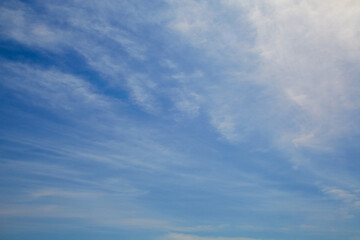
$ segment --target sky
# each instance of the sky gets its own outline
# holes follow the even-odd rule
[[[37,239],[102,240],[128,239],[141,240],[336,240],[360,240],[360,2],[356,0],[225,0],[221,1],[159,0],[150,1],[130,0],[9,0],[0,2],[0,236],[3,240]]]

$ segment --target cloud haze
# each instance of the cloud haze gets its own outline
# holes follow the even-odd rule
[[[4,239],[22,239],[30,233],[37,239],[48,239],[54,236],[64,239],[152,239],[175,240],[330,239],[355,239],[359,236],[360,184],[358,174],[359,141],[360,5],[358,1],[299,1],[295,0],[249,1],[185,1],[167,0],[155,2],[131,1],[30,1],[10,0],[0,4],[0,67],[1,117],[0,137],[1,165],[0,236]]]

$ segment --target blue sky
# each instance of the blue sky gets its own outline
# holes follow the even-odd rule
[[[360,215],[360,124],[360,4],[357,0],[301,1],[292,0],[160,1],[65,0],[43,1],[8,0],[0,2],[0,157],[0,238],[5,240],[26,239],[77,239],[221,240],[334,239],[360,240]]]

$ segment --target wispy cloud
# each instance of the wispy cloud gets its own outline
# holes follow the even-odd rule
[[[256,240],[253,238],[247,238],[229,237],[204,237],[193,235],[184,234],[178,233],[172,233],[160,239],[165,240]]]
[[[17,224],[25,219],[35,219],[74,223],[96,229],[126,229],[156,232],[156,236],[141,235],[147,238],[206,240],[246,240],[246,236],[263,238],[262,232],[268,233],[276,239],[296,234],[349,238],[356,232],[352,226],[342,228],[348,221],[355,225],[359,214],[359,195],[356,158],[359,129],[359,40],[360,5],[355,1],[331,1],[323,2],[299,1],[162,1],[155,3],[140,1],[37,1],[27,2],[14,0],[0,3],[1,68],[0,149],[1,183],[0,218]],[[27,222],[27,227],[34,226],[45,229],[49,224]]]
[[[16,93],[18,97],[28,99],[32,105],[37,105],[55,110],[59,110],[72,111],[87,108],[103,109],[109,107],[111,103],[110,99],[96,92],[96,88],[86,81],[70,74],[63,73],[55,69],[43,69],[35,65],[30,65],[18,63],[3,63],[0,70],[6,77],[2,83],[2,85],[10,89]]]
[[[297,114],[301,119],[295,121],[296,125],[300,132],[294,134],[314,136],[301,144],[308,147],[325,144],[328,140],[340,137],[349,130],[354,131],[353,127],[348,128],[345,126],[353,126],[352,114],[359,109],[353,103],[358,101],[356,90],[357,82],[347,73],[353,71],[359,56],[354,55],[354,50],[360,47],[354,37],[358,34],[358,27],[353,23],[357,22],[359,8],[357,4],[351,7],[349,2],[332,1],[330,4],[288,1],[290,2],[259,3],[260,7],[254,9],[250,15],[257,33],[255,48],[260,55],[263,65],[261,71],[265,78],[261,81],[281,96],[284,92],[289,101],[300,108]],[[338,18],[340,11],[343,17]],[[299,138],[295,135],[294,139]]]

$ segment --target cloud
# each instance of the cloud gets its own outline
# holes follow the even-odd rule
[[[233,237],[235,238],[227,237],[204,237],[193,235],[177,233],[172,233],[160,239],[163,240],[256,240],[253,238],[241,238]]]
[[[263,144],[279,150],[295,165],[294,169],[304,169],[325,186],[333,185],[340,189],[348,189],[348,195],[336,191],[325,193],[332,198],[339,199],[346,196],[353,196],[357,178],[345,177],[346,173],[337,173],[333,166],[343,162],[351,163],[354,159],[340,159],[332,156],[343,147],[342,140],[359,135],[359,83],[360,43],[358,39],[360,32],[360,5],[358,1],[338,1],[334,0],[325,2],[301,1],[224,1],[220,4],[213,4],[206,1],[188,2],[182,5],[177,1],[169,1],[175,12],[175,17],[170,21],[169,28],[185,41],[200,50],[209,65],[209,69],[201,69],[203,76],[196,81],[182,82],[183,89],[190,89],[199,96],[200,102],[192,100],[207,117],[209,122],[223,139],[233,144],[246,143],[250,145],[259,139],[265,139]],[[350,212],[353,207],[353,201],[342,199]],[[180,95],[177,101],[181,101],[185,98]],[[232,36],[234,41],[229,40],[226,36]],[[321,193],[323,187],[316,186]],[[314,156],[314,152],[324,154]]]
[[[352,131],[357,131],[356,122],[359,110],[356,104],[359,100],[357,92],[358,84],[355,77],[358,73],[359,45],[357,38],[359,34],[358,20],[359,4],[353,1],[332,1],[328,4],[305,1],[275,1],[271,2],[257,1],[225,1],[221,3],[167,1],[168,7],[156,18],[147,13],[141,16],[142,10],[148,6],[138,5],[142,9],[137,10],[128,2],[117,3],[110,9],[107,4],[95,3],[79,9],[77,3],[65,4],[45,4],[46,13],[52,15],[55,21],[48,19],[45,14],[39,16],[33,8],[27,8],[25,4],[15,1],[2,7],[3,17],[8,20],[2,33],[4,37],[26,44],[54,51],[67,47],[82,55],[88,65],[107,77],[102,78],[114,88],[129,88],[133,102],[149,112],[160,113],[161,99],[168,98],[172,99],[174,108],[191,116],[197,116],[200,110],[209,116],[209,121],[225,139],[231,142],[245,139],[253,132],[266,132],[272,134],[272,141],[285,148],[303,148],[325,149],[333,142]],[[202,49],[208,60],[218,71],[217,76],[213,76],[209,69],[194,69],[205,73],[195,81],[178,82],[176,89],[159,89],[164,79],[160,76],[150,76],[147,70],[141,71],[133,69],[128,62],[144,62],[150,55],[150,42],[133,33],[153,23],[167,23],[167,28],[197,48]],[[132,17],[117,19],[114,14],[116,8],[125,9],[124,14]],[[60,19],[66,19],[62,26],[54,24]],[[176,92],[175,96],[169,96],[168,92]],[[172,70],[181,73],[181,67]],[[169,34],[166,40],[172,40]],[[175,17],[169,18],[170,12]],[[179,75],[173,74],[172,79]]]
[[[8,153],[2,163],[2,179],[11,184],[4,191],[6,198],[0,202],[0,213],[4,219],[66,218],[70,222],[80,221],[86,226],[145,229],[171,233],[163,239],[220,240],[243,240],[249,238],[206,237],[195,234],[213,230],[215,236],[239,226],[238,231],[277,231],[306,229],[310,231],[319,222],[327,229],[333,219],[351,217],[349,213],[359,207],[356,177],[348,177],[331,164],[339,159],[335,152],[332,159],[326,159],[335,142],[358,133],[359,99],[357,77],[359,73],[359,5],[354,1],[332,1],[315,3],[310,1],[165,1],[160,4],[148,4],[141,1],[67,1],[27,3],[14,0],[0,5],[0,34],[7,48],[20,47],[37,55],[2,56],[0,71],[4,79],[1,84],[12,99],[4,103],[1,134],[1,151]],[[46,59],[46,64],[34,63],[32,57]],[[82,67],[65,61],[74,56]],[[305,168],[290,168],[287,159]],[[224,219],[232,221],[226,228],[221,225]],[[219,213],[217,219],[209,217],[212,213]],[[275,219],[291,219],[290,223]],[[203,225],[197,225],[196,221],[205,221]],[[54,114],[60,121],[51,118]]]
[[[297,139],[299,135],[313,135],[312,140],[304,146],[327,144],[327,140],[339,138],[353,130],[353,123],[353,114],[358,111],[358,106],[354,103],[358,101],[358,96],[357,92],[358,84],[352,76],[357,75],[354,67],[358,65],[360,55],[355,53],[360,46],[355,36],[359,35],[359,17],[360,5],[354,1],[335,1],[316,3],[308,1],[275,1],[268,4],[259,0],[249,15],[257,33],[255,48],[260,57],[262,66],[260,70],[264,78],[259,81],[280,96],[284,96],[283,105],[287,104],[285,100],[287,98],[290,104],[294,104],[293,108],[299,107],[295,116],[300,117],[300,121],[295,121],[295,127],[301,131],[294,133],[293,139]]]
[[[82,4],[80,8],[78,3],[43,3],[43,13],[38,13],[36,7],[31,7],[18,1],[1,6],[2,28],[1,37],[32,47],[60,54],[77,54],[82,56],[88,66],[103,76],[98,80],[106,82],[114,91],[126,88],[130,90],[134,104],[138,104],[150,113],[157,108],[157,102],[155,97],[156,83],[148,78],[146,72],[140,72],[132,67],[128,62],[142,62],[146,60],[148,44],[146,40],[133,33],[137,28],[148,22],[137,16],[138,21],[132,21],[132,18],[121,18],[112,10],[121,8],[125,15],[137,15],[138,11],[133,10],[133,5],[125,1],[114,4],[112,8],[108,8],[108,3],[98,5],[95,0],[92,5]]]
[[[3,76],[5,77],[1,84],[16,93],[18,97],[25,98],[34,105],[49,108],[55,110],[60,110],[71,111],[83,109],[102,109],[110,107],[110,99],[96,92],[96,88],[86,81],[78,77],[60,71],[55,69],[44,69],[35,65],[31,65],[19,63],[3,62],[2,66],[0,70]]]
[[[3,38],[8,39],[15,40],[24,44],[37,47],[48,48],[54,51],[57,51],[54,46],[57,46],[63,41],[66,34],[58,28],[53,28],[45,23],[43,20],[38,17],[36,12],[31,9],[26,7],[26,4],[18,1],[11,1],[6,4],[2,5],[0,9],[1,29],[0,33]]]
[[[217,82],[207,78],[207,84],[214,88],[204,86],[205,91],[199,93],[211,118],[211,123],[228,140],[233,141],[247,134],[247,129],[260,129],[273,134],[273,141],[282,146],[302,148],[326,149],[332,142],[354,131],[359,131],[354,120],[359,111],[358,105],[359,95],[357,91],[359,87],[355,77],[358,73],[360,55],[358,54],[360,46],[357,36],[359,35],[359,4],[355,1],[335,1],[316,3],[309,1],[274,1],[270,2],[258,1],[247,2],[227,1],[222,4],[212,4],[205,2],[190,2],[180,7],[176,1],[170,1],[176,10],[176,16],[170,26],[191,43],[209,53],[212,59],[226,63],[241,73],[241,78],[221,73],[222,80]],[[253,63],[245,60],[250,58],[254,59],[258,67],[253,68]],[[257,88],[255,95],[248,93]],[[227,36],[232,36],[235,40],[231,42]],[[256,103],[256,108],[251,107],[251,103]],[[261,122],[256,119],[267,119]]]
[[[143,75],[138,75],[134,74],[129,76],[127,80],[130,91],[136,103],[143,107],[146,111],[150,111],[151,112],[157,111],[157,104],[154,96],[152,92],[153,92],[155,88],[156,90],[157,84]]]
[[[232,60],[244,62],[248,60],[247,55],[251,47],[249,41],[252,37],[247,26],[247,20],[242,9],[235,10],[224,2],[219,3],[215,2],[201,1],[179,1],[169,0],[170,11],[173,12],[174,17],[169,20],[168,26],[170,29],[179,33],[191,44],[204,50],[206,55],[215,59],[215,61],[222,61],[231,62]]]
[[[356,206],[356,200],[357,202],[358,198],[356,195],[349,192],[345,190],[337,188],[325,188],[323,191],[327,194],[336,199],[341,200],[348,203],[354,203]]]

